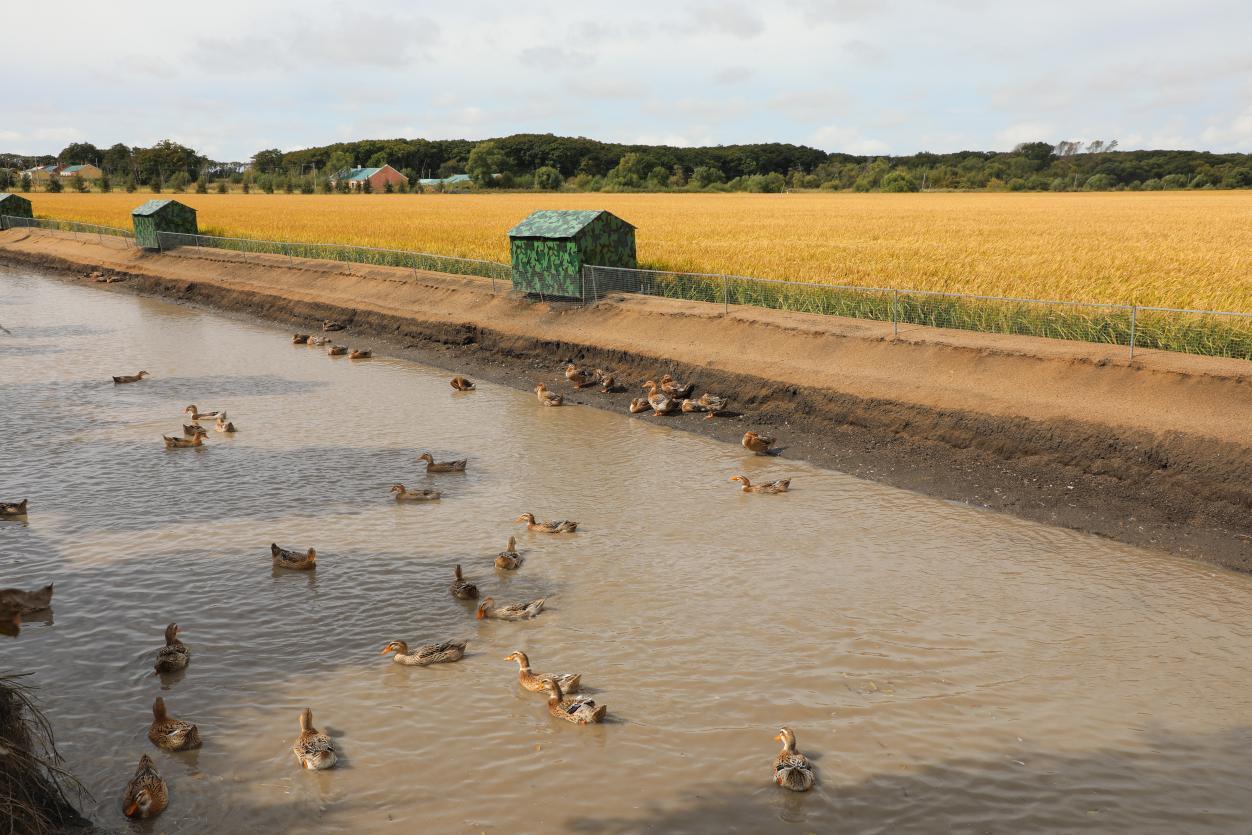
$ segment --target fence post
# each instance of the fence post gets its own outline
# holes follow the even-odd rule
[[[724,313],[724,317],[728,316],[729,311],[728,276],[723,275],[721,276],[722,282]]]
[[[899,323],[898,308],[898,290],[893,288],[891,300],[891,319],[893,327],[893,337],[898,337],[898,327]]]
[[[1129,356],[1132,361],[1134,356],[1136,341],[1137,319],[1137,305],[1131,305],[1131,312],[1130,333]]]

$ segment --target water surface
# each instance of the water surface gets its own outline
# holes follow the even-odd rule
[[[794,462],[746,457],[741,449],[633,418],[583,407],[543,409],[530,394],[486,384],[473,394],[452,392],[446,371],[386,358],[354,362],[296,345],[278,327],[12,272],[1,274],[0,405],[0,499],[31,498],[29,523],[0,523],[0,586],[57,583],[53,617],[0,640],[0,669],[32,671],[70,767],[94,794],[84,811],[104,825],[146,831],[804,832],[1247,831],[1252,822],[1252,627],[1252,578],[1105,541],[938,501]],[[538,669],[580,672],[613,721],[584,729],[549,719],[540,696],[518,689],[509,651],[527,650]],[[455,563],[500,601],[549,595],[549,608],[532,623],[481,622],[446,590]],[[121,788],[146,751],[169,781],[173,801],[156,828],[127,823],[120,814]],[[820,787],[805,797],[783,793],[770,782],[776,727],[787,723],[818,764]],[[322,775],[299,772],[289,749],[304,705],[340,742],[343,768]],[[145,736],[154,695],[200,726],[205,747],[184,755],[154,751]],[[425,669],[400,668],[377,654],[390,639],[420,642],[459,637],[471,641],[464,662]],[[238,436],[210,435],[205,449],[164,451],[159,435],[179,431],[187,404],[230,410]],[[167,622],[178,621],[194,656],[184,676],[162,681],[150,669]],[[269,542],[319,549],[316,574],[273,572]],[[582,522],[574,536],[532,536],[511,520],[524,511]],[[466,475],[427,477],[413,460],[420,451],[471,459]],[[794,478],[787,496],[744,496],[726,478]],[[445,490],[441,502],[397,507],[387,490],[393,482]],[[491,558],[514,533],[528,561],[518,573],[495,572]],[[146,369],[151,380],[115,388],[109,376]]]

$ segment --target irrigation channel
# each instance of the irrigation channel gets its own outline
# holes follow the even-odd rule
[[[8,271],[0,277],[0,380],[0,500],[30,496],[29,521],[0,523],[0,585],[32,587],[56,580],[53,615],[0,640],[1,669],[31,671],[69,767],[94,794],[83,811],[105,826],[126,829],[119,796],[142,753],[152,754],[171,791],[159,831],[813,832],[1246,831],[1252,820],[1252,625],[1252,577],[895,490],[789,460],[747,457],[742,449],[591,407],[543,408],[531,393],[486,384],[470,394],[452,391],[449,372],[395,359],[334,359],[267,324]],[[542,698],[519,688],[508,652],[525,649],[537,670],[581,672],[587,691],[610,708],[606,724],[581,728],[548,717]],[[548,596],[548,608],[532,622],[481,621],[447,590],[456,563],[500,602]],[[770,782],[779,725],[792,725],[820,775],[813,793],[789,794]],[[204,449],[166,450],[160,443],[188,404],[228,410],[239,434],[210,434]],[[340,745],[341,768],[321,773],[299,771],[290,749],[305,705]],[[154,696],[200,726],[204,747],[182,755],[156,751],[145,738]],[[427,668],[403,668],[378,653],[389,640],[423,641],[468,638],[464,661]],[[163,680],[151,670],[165,624],[177,620],[193,657],[185,673]],[[318,548],[317,572],[278,572],[270,566],[269,543]],[[512,520],[525,511],[582,522],[574,535],[532,535]],[[728,476],[793,477],[789,495],[743,495]],[[465,475],[426,476],[414,461],[421,450],[470,460]],[[398,506],[387,491],[394,482],[445,491],[441,501]],[[513,533],[527,560],[518,572],[497,572],[491,561]],[[151,372],[141,384],[113,386],[110,374]]]

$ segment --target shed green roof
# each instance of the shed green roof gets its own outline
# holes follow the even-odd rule
[[[178,202],[170,199],[149,200],[132,211],[132,216],[147,216],[155,214],[168,205]]]
[[[610,213],[602,210],[540,210],[533,213],[508,232],[509,237],[564,238],[573,238],[585,227],[601,215]]]

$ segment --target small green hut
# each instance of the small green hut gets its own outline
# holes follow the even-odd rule
[[[162,248],[158,236],[159,232],[198,234],[196,210],[171,198],[160,200],[149,200],[132,211],[132,218],[137,245],[145,249],[158,250]]]
[[[597,210],[541,210],[533,213],[509,231],[513,287],[524,292],[571,298],[583,298],[582,269],[584,265],[636,268],[635,227],[607,211]]]
[[[8,228],[7,222],[3,219],[7,217],[33,219],[32,205],[30,200],[17,194],[9,193],[0,193],[0,229]]]

